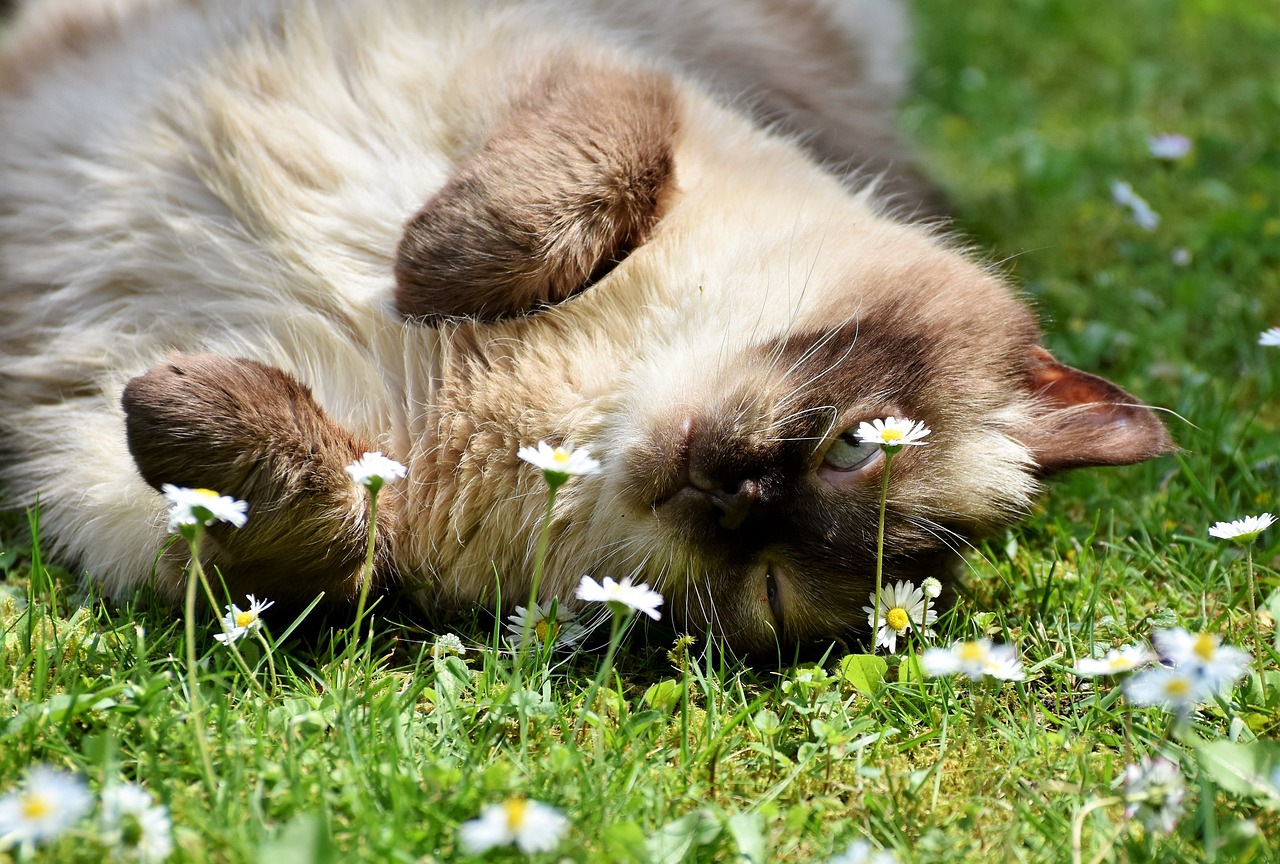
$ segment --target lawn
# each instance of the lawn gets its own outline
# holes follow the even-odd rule
[[[1280,20],[1273,0],[1131,0],[1125,4],[918,0],[917,81],[901,123],[957,212],[956,227],[1024,287],[1042,315],[1048,346],[1060,360],[1107,376],[1163,409],[1181,452],[1144,465],[1063,476],[1028,521],[973,551],[958,604],[935,624],[937,646],[982,637],[1017,647],[1025,678],[1013,681],[925,676],[916,652],[774,671],[745,669],[693,644],[627,639],[608,670],[599,651],[513,658],[485,619],[458,630],[456,644],[378,607],[371,637],[308,633],[264,611],[265,629],[237,642],[239,657],[215,640],[216,622],[199,622],[199,686],[193,706],[182,614],[144,603],[104,604],[77,576],[40,556],[35,514],[5,513],[0,531],[0,797],[15,790],[34,764],[72,773],[55,806],[87,813],[57,839],[0,853],[0,860],[98,862],[137,832],[103,829],[101,801],[131,782],[169,809],[175,862],[445,861],[464,858],[463,826],[493,804],[525,798],[553,806],[568,820],[550,861],[828,861],[860,838],[906,862],[1280,860],[1280,663],[1274,622],[1280,617],[1280,525],[1246,545],[1209,538],[1209,525],[1280,508],[1280,347],[1259,346],[1259,333],[1280,323]],[[1243,678],[1183,716],[1127,698],[1116,680],[1075,675],[1075,663],[1175,628],[1214,635],[1253,654]],[[1124,786],[1126,766],[1163,758],[1171,796]],[[1165,132],[1187,136],[1191,150],[1176,160],[1154,158],[1148,139]],[[1144,201],[1159,223],[1142,227],[1140,206],[1115,201],[1117,180]],[[1169,832],[1151,812],[1181,809]],[[524,856],[507,848],[484,853],[493,861]]]

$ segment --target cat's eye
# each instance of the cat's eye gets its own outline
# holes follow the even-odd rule
[[[880,446],[874,443],[860,441],[852,431],[843,434],[832,443],[824,456],[824,465],[838,471],[854,471],[867,465],[880,453]]]

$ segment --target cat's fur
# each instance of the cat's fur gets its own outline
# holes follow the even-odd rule
[[[886,545],[888,580],[948,574],[955,548],[1026,510],[1041,476],[1070,466],[1131,463],[1169,450],[1169,438],[1149,410],[1107,382],[1058,364],[1042,349],[1033,317],[1002,279],[931,230],[885,214],[881,195],[932,208],[937,201],[907,163],[890,118],[902,86],[903,13],[887,0],[472,0],[51,0],[28,7],[0,56],[0,385],[4,491],[21,504],[41,501],[44,536],[116,596],[152,579],[161,596],[179,595],[184,551],[166,543],[162,482],[214,489],[249,501],[247,526],[211,528],[207,556],[234,590],[285,601],[348,600],[358,592],[367,500],[343,472],[364,450],[380,449],[410,467],[379,499],[377,590],[411,589],[434,611],[525,600],[545,488],[538,471],[516,459],[517,447],[541,440],[591,448],[604,470],[566,484],[557,500],[543,594],[568,603],[582,574],[634,576],[659,588],[678,627],[714,633],[735,650],[766,653],[866,631],[882,460],[839,471],[829,450],[860,421],[896,413],[927,422],[933,434],[893,460]],[[878,191],[840,177],[851,165],[882,176]]]

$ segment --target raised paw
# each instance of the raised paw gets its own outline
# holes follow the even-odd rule
[[[173,356],[127,384],[122,395],[128,446],[142,477],[157,490],[162,484],[211,489],[249,502],[249,519],[245,527],[212,526],[205,563],[216,566],[233,592],[253,592],[306,603],[322,589],[330,599],[347,599],[357,593],[368,529],[366,493],[354,486],[344,469],[370,447],[329,418],[305,386],[281,370],[251,360],[200,354]],[[397,510],[394,493],[379,497],[379,533],[389,533]]]

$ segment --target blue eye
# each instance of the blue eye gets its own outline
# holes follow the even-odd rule
[[[879,445],[858,440],[854,434],[850,432],[842,435],[831,444],[824,458],[824,464],[835,470],[842,471],[852,471],[865,466],[878,455],[880,449]]]

